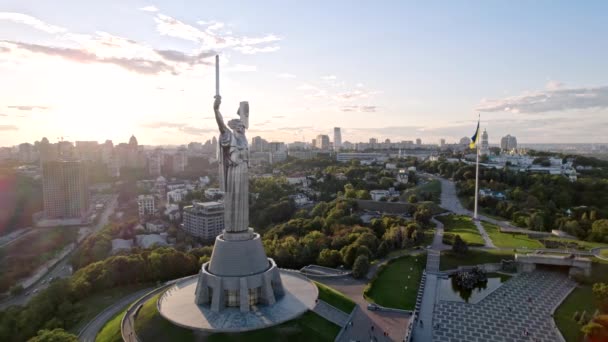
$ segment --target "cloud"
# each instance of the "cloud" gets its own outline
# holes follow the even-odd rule
[[[319,90],[319,88],[309,84],[303,84],[299,86],[296,88],[299,90],[307,91],[310,90]]]
[[[240,53],[251,55],[259,53],[265,53],[278,51],[281,48],[278,46],[272,46],[257,48],[259,47],[245,46],[237,46],[233,49],[240,52],[242,52]]]
[[[172,50],[155,50],[160,56],[169,61],[187,63],[185,64],[193,65],[202,64],[209,65],[213,64],[209,61],[204,60],[217,54],[215,51],[204,51],[198,54],[194,55],[189,55],[184,53],[180,51]]]
[[[162,35],[198,42],[199,41],[213,46],[221,43],[224,41],[216,37],[211,34],[166,15],[159,13],[153,18],[157,25],[157,31]]]
[[[7,47],[0,46],[0,53],[10,52],[11,50]]]
[[[139,8],[139,10],[147,12],[158,12],[159,10],[156,6],[150,5],[148,6],[146,6]]]
[[[272,118],[279,119],[284,118],[287,116],[281,115],[274,115],[276,116],[272,116]]]
[[[46,23],[34,17],[24,14],[20,13],[8,12],[0,12],[0,20],[10,21],[16,23],[26,25],[38,30],[51,34],[66,33],[67,29],[57,26]]]
[[[208,134],[209,133],[217,132],[217,128],[201,128],[190,126],[179,127],[179,131],[187,134],[194,135]]]
[[[0,131],[14,131],[20,129],[17,126],[13,125],[0,125]]]
[[[7,108],[20,110],[21,111],[30,111],[36,109],[42,110],[46,110],[50,108],[45,106],[27,105],[9,105],[11,106],[7,106]]]
[[[548,90],[555,90],[562,89],[564,86],[564,84],[558,81],[557,81],[552,80],[548,82],[545,87]]]
[[[608,108],[608,86],[603,86],[599,87],[579,88],[561,88],[550,90],[539,91],[518,96],[501,99],[487,100],[482,100],[476,110],[484,112],[506,112],[535,114],[540,113],[560,111],[600,108]]]
[[[288,73],[281,73],[276,75],[278,76],[276,77],[286,79],[291,79],[296,78],[296,75]]]
[[[5,117],[7,117],[9,115],[1,113],[0,112],[0,116]]]
[[[334,96],[334,99],[339,100],[352,100],[357,99],[368,98],[372,95],[378,93],[375,91],[371,91],[359,89],[354,90],[340,93]]]
[[[185,126],[187,124],[181,123],[170,122],[162,121],[157,121],[159,122],[154,122],[144,123],[140,125],[141,127],[146,128],[158,129],[159,128],[180,128]]]
[[[162,35],[178,38],[200,43],[207,49],[217,50],[228,49],[232,49],[244,54],[252,54],[274,52],[280,49],[278,45],[268,46],[258,46],[280,41],[282,38],[273,34],[267,34],[263,36],[256,37],[238,36],[226,31],[221,32],[225,25],[224,23],[215,21],[197,21],[198,24],[206,27],[202,29],[195,27],[172,17],[158,12],[154,18],[157,31]]]
[[[233,66],[226,69],[226,71],[243,72],[253,72],[257,71],[257,67],[256,66],[240,64],[237,64]]]
[[[177,72],[173,66],[161,60],[155,60],[138,57],[131,58],[121,57],[101,57],[91,52],[82,49],[40,45],[20,42],[4,41],[0,41],[11,44],[20,49],[36,53],[59,57],[72,61],[85,64],[90,63],[100,63],[117,65],[127,70],[138,73],[147,75],[158,74],[165,72],[176,74]]]
[[[322,76],[321,79],[324,80],[328,81],[331,80],[335,80],[338,78],[334,75],[325,75],[327,76]]]
[[[339,109],[343,112],[376,112],[377,106],[370,106],[350,105],[346,105],[348,106],[343,106]]]
[[[218,130],[214,125],[213,128],[204,128],[194,127],[189,125],[185,123],[180,123],[164,121],[160,121],[156,122],[152,122],[144,123],[139,126],[146,128],[153,129],[176,130],[183,133],[193,135],[198,135],[208,133],[216,132]]]

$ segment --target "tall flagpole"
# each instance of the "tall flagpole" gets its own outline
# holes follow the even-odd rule
[[[480,121],[480,114],[478,114],[478,130],[476,136],[476,140],[475,144],[476,150],[476,164],[475,193],[474,214],[473,219],[476,220],[478,219],[478,200],[479,172],[479,144],[476,142],[479,141]]]

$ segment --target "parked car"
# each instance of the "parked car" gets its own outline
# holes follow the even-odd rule
[[[379,310],[379,306],[375,304],[368,304],[367,309],[371,311],[375,311]]]

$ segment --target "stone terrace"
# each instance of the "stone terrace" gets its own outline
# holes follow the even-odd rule
[[[491,341],[495,342],[522,341],[535,341],[550,342],[559,341],[558,333],[554,326],[550,311],[577,285],[564,274],[548,271],[536,271],[531,273],[524,273],[509,280],[500,287],[477,304],[470,304],[455,302],[441,301],[437,303],[434,313],[433,341],[446,341],[450,342],[465,341]],[[527,336],[523,336],[525,331],[529,332]]]

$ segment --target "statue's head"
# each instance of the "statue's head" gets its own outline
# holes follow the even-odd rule
[[[239,133],[244,134],[246,128],[242,121],[239,119],[231,119],[233,120],[229,120],[227,124],[230,128]]]
[[[249,105],[247,101],[242,101],[237,112],[243,125],[245,129],[248,129],[249,117]]]

